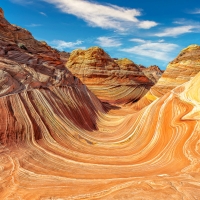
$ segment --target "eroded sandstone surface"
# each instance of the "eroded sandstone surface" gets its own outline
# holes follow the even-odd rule
[[[176,58],[171,62],[169,64],[164,72],[161,77],[156,84],[152,87],[150,89],[143,98],[134,105],[134,107],[140,109],[148,105],[154,101],[156,99],[161,97],[176,87],[187,82],[192,78],[199,72],[200,62],[200,46],[196,45],[191,45],[186,48],[182,50]]]
[[[139,67],[141,70],[145,75],[146,76],[154,83],[157,83],[159,79],[160,79],[164,71],[161,70],[158,66],[154,65],[150,66],[146,68],[146,67],[140,65]]]
[[[72,75],[64,66],[59,53],[44,43],[36,41],[28,31],[9,24],[5,19],[1,17],[0,32],[1,51],[0,60],[0,114],[0,199],[5,200],[76,200],[85,199],[120,200],[124,199],[129,200],[193,200],[200,199],[200,141],[199,137],[200,129],[200,86],[199,46],[191,46],[184,50],[167,68],[159,83],[150,90],[152,96],[144,108],[137,111],[133,105],[128,104],[119,106],[102,103],[80,80]],[[118,70],[130,70],[138,72],[137,66],[127,60],[120,60],[107,65]],[[23,37],[29,38],[30,42],[23,41]],[[101,77],[95,75],[97,81]],[[176,72],[171,76],[172,69]],[[120,82],[125,80],[116,78]]]
[[[125,59],[114,60],[102,49],[98,47],[92,47],[86,50],[77,49],[72,52],[66,65],[66,67],[86,85],[100,100],[111,103],[115,103],[120,104],[125,103],[134,102],[143,97],[154,83],[150,80],[144,74],[137,65],[132,62],[131,60]]]

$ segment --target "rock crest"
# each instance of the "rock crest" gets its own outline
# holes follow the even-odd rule
[[[0,6],[0,17],[3,18],[4,18],[4,12],[2,8]]]
[[[127,103],[131,102],[136,101],[142,97],[154,83],[146,77],[142,71],[130,60],[126,59],[115,60],[110,57],[104,50],[98,47],[91,47],[90,49],[84,50],[79,49],[72,52],[65,66],[76,76],[99,98],[103,101],[106,101],[110,103]]]

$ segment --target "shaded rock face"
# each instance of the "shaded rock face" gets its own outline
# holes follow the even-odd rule
[[[136,101],[142,97],[149,89],[153,84],[135,64],[131,61],[127,59],[114,60],[106,53],[102,49],[98,47],[92,47],[84,51],[79,49],[72,52],[67,63],[66,62],[66,67],[85,84],[86,84],[91,91],[100,99],[103,101],[106,101],[110,103],[127,103]]]
[[[66,63],[68,60],[70,56],[70,53],[62,51],[63,52],[59,52],[60,58],[63,62],[64,63]]]
[[[0,96],[5,95],[16,93],[25,90],[30,90],[36,88],[44,88],[52,86],[56,86],[75,85],[81,84],[81,82],[76,78],[66,69],[64,65],[64,61],[60,59],[60,53],[53,49],[44,42],[40,42],[34,39],[30,32],[15,25],[11,25],[7,20],[1,17],[0,20],[0,69],[1,85],[0,85],[2,92],[0,92]]]
[[[0,17],[3,18],[4,18],[4,12],[2,8],[0,8]]]
[[[141,70],[145,75],[146,76],[154,83],[157,83],[158,81],[161,77],[163,73],[162,69],[161,71],[160,68],[158,66],[154,65],[150,66],[148,68],[141,66],[138,67],[141,69]]]
[[[40,128],[46,126],[46,130],[50,130],[47,124],[40,124],[41,120],[45,123],[43,117],[45,110],[43,107],[43,103],[52,110],[51,116],[56,115],[63,115],[68,116],[68,123],[72,123],[83,129],[90,130],[96,129],[96,113],[105,111],[101,103],[87,88],[81,81],[77,78],[64,66],[64,62],[67,58],[68,54],[62,51],[62,54],[49,46],[44,42],[40,42],[34,39],[30,32],[15,25],[11,25],[7,20],[0,16],[0,97],[3,97],[0,100],[0,110],[2,114],[0,126],[0,144],[6,145],[15,142],[26,141],[31,130],[32,133],[32,139],[40,139],[44,137],[45,130]],[[24,113],[19,114],[17,109],[22,109]],[[10,127],[5,126],[4,127],[6,120]],[[75,111],[74,106],[81,109]],[[33,127],[29,130],[28,126]],[[87,101],[87,105],[83,103]],[[10,135],[12,131],[13,135]]]
[[[173,79],[168,76],[160,78],[165,82],[165,95],[160,86],[161,93],[157,94],[157,100],[137,112],[130,104],[119,107],[106,104],[106,113],[102,104],[93,93],[67,70],[63,66],[58,53],[49,47],[37,47],[38,42],[32,38],[33,47],[20,40],[23,45],[19,45],[10,38],[14,33],[7,31],[8,35],[0,38],[3,53],[0,57],[0,111],[1,115],[0,120],[0,199],[5,200],[18,199],[22,200],[77,199],[119,200],[123,199],[130,200],[142,199],[155,200],[187,200],[200,199],[200,178],[199,174],[200,164],[199,136],[200,130],[200,72],[198,72],[199,60],[199,46],[191,46],[183,51],[178,58],[171,63],[167,68],[180,67]],[[139,72],[137,66],[128,60],[121,60],[117,63],[112,63],[108,56],[107,65],[119,71],[126,70]],[[31,78],[24,79],[24,74],[29,74]],[[57,69],[62,72],[63,76],[58,75]],[[174,83],[174,89],[170,90],[172,83]],[[52,74],[55,78],[56,82],[51,79]],[[37,62],[33,63],[34,56]],[[6,25],[3,29],[6,33]],[[167,74],[171,69],[167,69]]]

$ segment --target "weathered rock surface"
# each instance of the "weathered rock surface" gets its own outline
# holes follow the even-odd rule
[[[182,50],[178,56],[171,62],[169,64],[159,80],[158,81],[148,92],[143,98],[134,105],[134,107],[140,109],[148,105],[156,99],[161,97],[176,87],[188,81],[192,78],[199,72],[200,68],[200,46],[196,45],[191,45],[186,48]]]
[[[84,50],[79,49],[72,52],[66,65],[66,67],[86,85],[100,100],[105,101],[111,103],[127,103],[136,101],[146,94],[146,93],[153,84],[135,64],[131,61],[127,59],[114,60],[106,53],[102,49],[98,47],[91,47],[90,49]]]
[[[152,81],[152,82],[157,83],[158,81],[161,77],[163,73],[162,69],[161,71],[160,68],[158,66],[154,65],[151,66],[146,68],[146,67],[140,65],[139,67],[141,70],[145,75],[146,76]]]
[[[200,46],[196,45],[191,45],[181,51],[180,53],[167,67],[161,78],[155,86],[150,90],[151,94],[152,95],[156,97],[160,97],[167,93],[167,92],[184,83],[188,81],[198,73],[200,69]]]
[[[200,73],[197,67],[199,47],[195,45],[184,50],[182,61],[178,60],[171,63],[172,65],[181,64],[179,72],[180,80],[169,79],[169,88],[162,94],[156,96],[157,100],[137,112],[131,105],[125,105],[118,107],[106,104],[107,110],[92,92],[84,85],[67,70],[63,66],[58,54],[48,46],[49,51],[42,50],[42,54],[36,47],[31,54],[26,51],[33,49],[25,44],[27,50],[18,46],[16,42],[11,43],[9,34],[0,39],[2,43],[1,49],[8,51],[0,56],[0,93],[0,175],[0,200],[51,200],[86,199],[119,200],[123,199],[130,200],[137,200],[141,199],[148,200],[191,200],[200,199],[200,147],[199,137],[200,129]],[[137,66],[126,61],[119,64],[115,63],[112,66],[127,69],[137,70]],[[33,64],[28,63],[27,56],[31,56],[30,60],[34,57],[40,61]],[[59,76],[54,72],[59,68],[64,76]],[[57,82],[51,80],[52,74],[59,77]],[[31,78],[22,79],[24,73],[30,74]],[[187,59],[192,60],[186,67]],[[15,53],[8,53],[15,48]],[[164,77],[166,86],[168,79]],[[183,77],[188,77],[185,83]],[[169,89],[175,83],[174,89]],[[180,70],[185,65],[184,71]]]
[[[0,78],[1,76],[0,83],[1,83],[0,87],[1,89],[0,96],[16,93],[25,90],[31,90],[35,88],[46,88],[51,86],[55,86],[76,85],[81,84],[79,80],[70,73],[65,67],[63,62],[60,58],[60,53],[53,49],[44,42],[40,42],[34,39],[30,32],[17,26],[9,24],[7,20],[1,17],[0,20]]]

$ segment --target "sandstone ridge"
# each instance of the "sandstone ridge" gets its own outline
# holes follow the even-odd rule
[[[133,106],[140,108],[138,109],[140,109],[148,105],[153,101],[161,97],[176,87],[180,85],[185,83],[195,76],[200,70],[200,58],[199,60],[200,52],[200,46],[196,45],[191,45],[186,48],[182,50],[179,54],[173,61],[169,63],[166,69],[159,80],[158,81],[148,92],[141,100],[137,102],[137,104]]]
[[[158,81],[161,77],[163,73],[163,72],[158,66],[154,65],[147,67],[147,68],[140,65],[141,66],[139,66],[141,70],[152,82],[157,83]]]
[[[19,27],[15,25],[11,25],[6,19],[1,16],[0,19],[0,67],[1,87],[0,96],[16,93],[26,90],[31,90],[35,88],[47,88],[51,86],[59,86],[76,85],[83,84],[75,77],[65,68],[64,63],[60,56],[59,52],[49,46],[45,42],[41,42],[34,39],[30,32],[25,29]]]
[[[72,52],[67,63],[66,62],[66,67],[85,84],[86,84],[91,91],[100,99],[103,101],[106,101],[110,103],[125,103],[137,101],[139,99],[145,94],[154,83],[146,77],[139,67],[130,60],[126,59],[115,60],[110,57],[104,50],[98,47],[91,47],[90,49],[84,50],[79,49]]]

